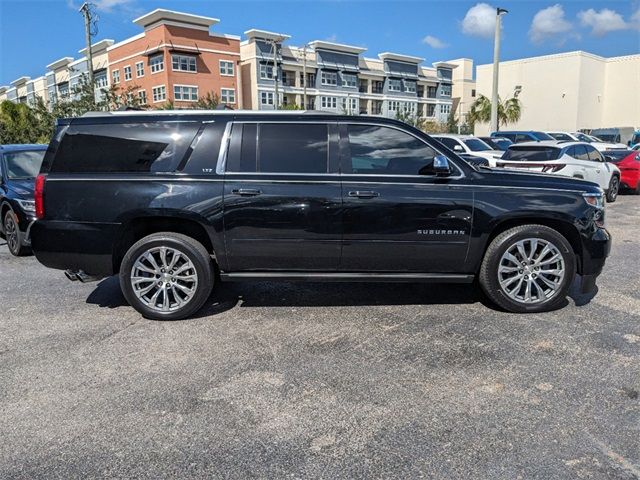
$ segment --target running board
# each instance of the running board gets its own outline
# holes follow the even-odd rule
[[[474,279],[474,275],[470,274],[450,274],[428,273],[353,273],[339,272],[335,273],[313,272],[263,272],[256,271],[252,272],[244,272],[220,273],[221,280],[228,281],[261,280],[308,281],[323,281],[336,282],[340,281],[349,282],[423,282],[446,283],[471,283]]]

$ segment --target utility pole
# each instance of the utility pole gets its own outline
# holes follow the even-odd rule
[[[92,15],[91,4],[87,2],[84,2],[79,11],[83,14],[84,18],[85,28],[86,46],[87,68],[89,76],[89,83],[94,100],[95,98],[95,88],[93,67],[91,43],[92,36],[91,29]]]
[[[502,15],[509,12],[505,9],[497,7],[496,12],[496,21],[494,41],[493,81],[492,88],[491,111],[491,121],[490,125],[491,131],[498,131],[499,127],[498,120],[498,91],[499,69],[500,44],[501,26],[502,22],[501,19]]]
[[[303,110],[307,110],[307,78],[306,69],[307,59],[306,55],[307,45],[306,43],[303,47]]]
[[[278,73],[277,50],[277,39],[271,39],[270,42],[272,46],[273,56],[273,64],[274,62],[273,71],[273,77],[275,86],[274,110],[278,110],[279,95],[278,78]]]

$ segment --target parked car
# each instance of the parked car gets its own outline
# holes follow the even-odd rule
[[[543,131],[500,131],[498,132],[493,132],[489,135],[492,137],[498,137],[507,138],[514,143],[518,143],[534,141],[549,141],[555,139]]]
[[[640,150],[640,143],[636,144],[631,147],[631,150],[637,151]]]
[[[614,163],[621,172],[620,184],[623,189],[631,191],[636,194],[640,194],[640,151],[626,149],[624,150],[612,150],[607,152],[605,156],[608,161]]]
[[[68,278],[84,280],[118,274],[125,299],[146,318],[173,319],[189,317],[205,303],[215,282],[246,280],[472,282],[476,277],[490,299],[511,312],[537,312],[561,307],[576,273],[581,274],[583,292],[592,289],[610,251],[602,191],[597,185],[570,178],[493,169],[477,169],[461,160],[454,152],[421,131],[402,122],[386,118],[287,112],[154,111],[101,113],[59,121],[36,183],[36,210],[39,218],[32,226],[32,243],[37,260],[49,267],[66,270]]]
[[[495,166],[495,160],[502,155],[502,151],[493,149],[483,141],[476,137],[468,135],[440,134],[432,135],[433,138],[442,143],[450,149],[457,153],[463,153],[472,156],[480,157],[486,159],[490,167],[491,166]]]
[[[546,132],[555,139],[560,141],[575,142],[585,142],[590,144],[601,152],[605,152],[608,150],[622,149],[627,148],[625,144],[619,144],[604,142],[599,140],[595,137],[577,132],[569,133],[571,132],[561,132],[555,131],[553,132]]]
[[[29,252],[30,246],[29,226],[35,218],[34,187],[35,178],[39,172],[47,145],[23,144],[21,145],[0,145],[0,232],[5,236],[10,253],[16,256],[20,256]]]
[[[624,149],[625,148],[633,144],[633,140],[636,134],[636,130],[632,127],[617,127],[615,128],[600,128],[591,130],[590,134],[605,142],[622,144]]]
[[[544,141],[542,142],[527,142],[509,147],[501,159],[497,161],[497,167],[515,168],[572,177],[581,179],[596,183],[605,191],[607,201],[614,202],[618,194],[620,183],[620,170],[614,165],[606,161],[605,157],[596,148],[589,144],[581,142],[570,142]]]
[[[514,143],[506,137],[477,137],[491,147],[494,150],[498,150],[504,152],[509,146]]]

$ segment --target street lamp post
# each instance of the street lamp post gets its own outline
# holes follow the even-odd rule
[[[496,20],[494,42],[493,80],[492,88],[491,111],[491,121],[490,125],[491,131],[498,131],[499,126],[498,123],[498,91],[499,69],[500,44],[501,28],[501,19],[502,15],[508,13],[507,9],[497,8],[496,11]]]

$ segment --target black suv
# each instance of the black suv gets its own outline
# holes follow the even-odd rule
[[[32,228],[32,244],[38,260],[50,268],[67,269],[69,278],[102,277],[118,273],[125,298],[148,319],[176,319],[190,316],[206,302],[215,281],[262,279],[354,281],[398,281],[473,282],[476,277],[489,297],[500,306],[513,312],[536,312],[560,307],[577,272],[583,276],[583,289],[592,288],[610,250],[610,236],[604,227],[603,192],[594,183],[554,176],[473,167],[426,134],[402,122],[390,119],[295,112],[184,112],[99,113],[59,122],[36,183],[36,206],[39,218]]]
[[[10,253],[17,256],[28,253],[30,248],[29,227],[35,218],[34,187],[34,181],[40,169],[47,146],[35,144],[23,144],[21,145],[0,145],[0,232],[5,236]]]

